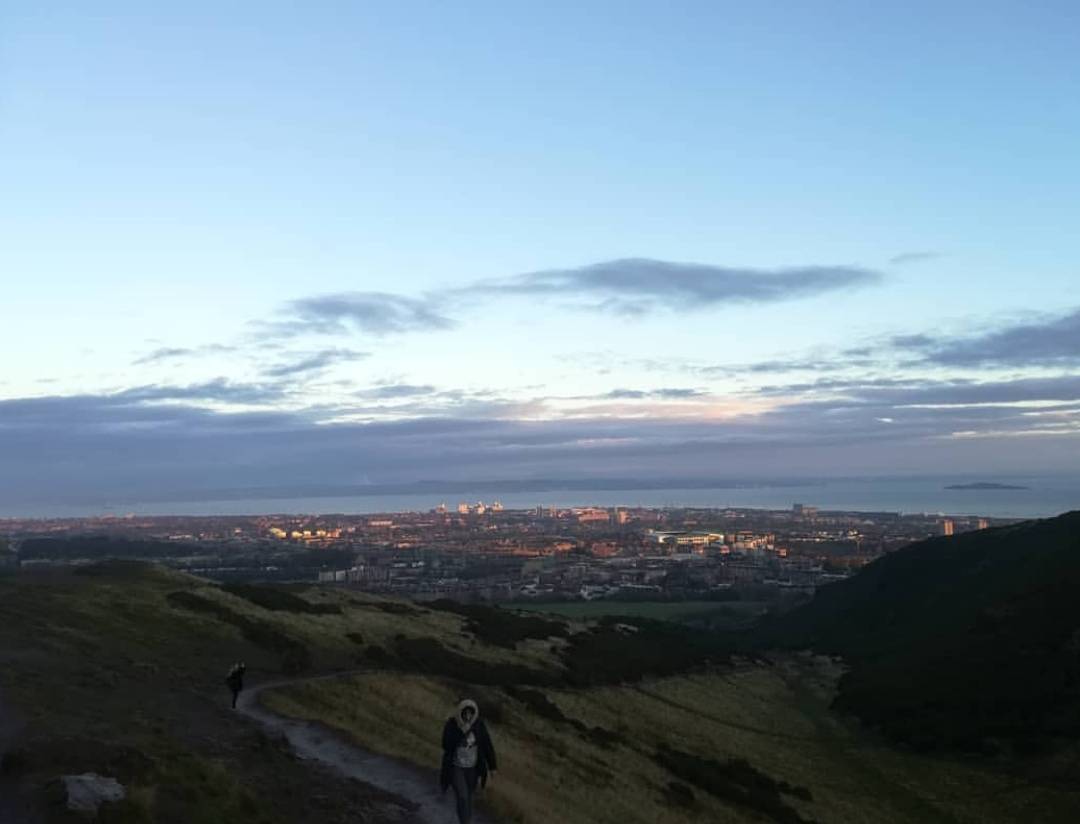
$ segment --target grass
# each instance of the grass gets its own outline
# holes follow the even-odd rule
[[[828,708],[839,671],[828,659],[793,658],[768,666],[650,680],[639,684],[578,689],[488,689],[480,708],[495,703],[500,720],[491,723],[501,767],[484,798],[492,809],[507,820],[522,824],[595,822],[788,821],[903,822],[1010,822],[1028,817],[1043,822],[1072,821],[1076,795],[958,760],[929,758],[892,749],[833,715]],[[474,689],[449,679],[384,672],[358,675],[344,680],[304,684],[267,694],[264,700],[277,712],[330,724],[365,746],[434,769],[439,759],[438,732],[457,700]],[[695,773],[687,765],[729,769],[723,787]],[[605,745],[581,734],[582,727],[608,730],[617,737]],[[662,747],[680,753],[683,763],[657,761]],[[754,806],[746,800],[756,786],[758,798],[781,803]]]
[[[585,601],[539,603],[527,601],[516,601],[504,604],[505,608],[529,612],[541,612],[576,620],[592,620],[612,616],[624,616],[685,623],[699,623],[720,628],[733,628],[744,624],[763,613],[764,605],[758,602],[724,601],[626,601],[597,600]]]
[[[29,724],[16,750],[4,762],[23,788],[39,795],[47,822],[68,821],[50,799],[58,774],[89,771],[117,777],[132,790],[131,800],[106,811],[103,822],[248,821],[265,824],[392,820],[402,809],[382,793],[295,760],[280,741],[269,740],[228,709],[224,676],[232,661],[244,659],[252,681],[279,677],[288,649],[305,649],[305,668],[313,674],[367,668],[355,676],[300,684],[263,694],[271,709],[337,727],[364,746],[437,769],[441,725],[461,696],[475,696],[492,726],[501,767],[483,798],[504,820],[520,824],[768,821],[786,814],[821,822],[940,822],[1071,821],[1076,795],[974,762],[924,757],[890,748],[828,710],[840,672],[828,659],[787,657],[770,666],[730,665],[715,635],[637,618],[637,632],[615,626],[626,619],[555,625],[540,617],[491,630],[505,615],[497,611],[438,609],[330,588],[231,590],[189,576],[136,564],[107,564],[83,570],[22,574],[0,579],[0,691]],[[748,805],[754,786],[768,803]],[[806,797],[784,788],[807,788]]]
[[[81,569],[24,573],[0,578],[0,695],[26,726],[4,761],[5,790],[28,795],[46,822],[70,821],[55,779],[65,773],[95,772],[116,777],[131,790],[131,800],[102,811],[102,822],[249,822],[268,824],[390,820],[399,807],[393,799],[360,783],[324,773],[294,759],[283,742],[268,740],[228,708],[224,677],[233,660],[246,660],[250,679],[281,677],[283,642],[306,650],[312,670],[324,671],[352,667],[365,647],[345,635],[350,632],[370,643],[401,633],[400,621],[371,605],[352,605],[342,593],[317,591],[292,593],[309,601],[341,608],[310,613],[272,610],[193,577],[140,564],[112,563]],[[426,614],[410,618],[418,632],[449,638],[460,635],[460,620]]]

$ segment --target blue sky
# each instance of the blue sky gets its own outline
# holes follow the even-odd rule
[[[890,7],[857,3],[183,3],[172,7],[103,3],[6,4],[0,14],[0,269],[4,285],[0,387],[0,495],[76,499],[91,487],[126,496],[155,483],[164,494],[318,480],[331,485],[453,478],[1068,471],[1080,457],[1080,9],[1075,3],[916,3]]]

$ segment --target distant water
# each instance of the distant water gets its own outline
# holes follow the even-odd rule
[[[444,502],[452,509],[461,501],[490,503],[497,499],[508,509],[555,506],[728,507],[787,509],[797,502],[833,510],[978,515],[993,517],[1045,517],[1080,508],[1080,477],[999,477],[974,478],[968,477],[840,479],[704,489],[551,490],[536,492],[502,492],[480,486],[467,492],[357,495],[345,497],[281,498],[164,502],[111,502],[107,505],[6,505],[0,500],[0,517],[88,517],[105,514],[170,515],[252,515],[286,513],[330,513],[357,514],[387,512],[427,511]],[[982,480],[1020,485],[1027,489],[949,490],[945,486]]]

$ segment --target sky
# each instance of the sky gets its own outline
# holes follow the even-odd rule
[[[1080,7],[1074,2],[587,2],[436,2],[12,3],[0,6],[0,501],[135,500],[450,480],[565,478],[841,477],[854,475],[1070,473],[1080,463]]]

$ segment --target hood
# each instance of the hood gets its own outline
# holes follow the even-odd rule
[[[465,699],[458,704],[455,715],[455,719],[459,727],[463,732],[468,730],[476,721],[479,717],[479,709],[477,703],[471,699]],[[472,709],[474,713],[472,720],[468,723],[464,722],[463,714],[466,709]]]

